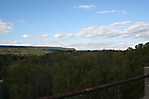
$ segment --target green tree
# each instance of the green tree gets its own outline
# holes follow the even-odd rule
[[[36,99],[43,96],[47,96],[52,95],[52,80],[49,66],[45,65],[35,64],[20,63],[10,66],[7,70],[7,75],[5,79],[5,82],[9,90],[10,98],[11,99]]]

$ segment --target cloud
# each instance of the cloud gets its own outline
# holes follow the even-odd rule
[[[84,38],[99,37],[113,37],[121,35],[125,35],[128,27],[131,23],[130,21],[125,21],[121,22],[117,22],[107,25],[98,25],[85,27],[80,29],[80,31],[75,33],[58,33],[54,35],[55,38],[64,39],[72,37],[84,37],[82,38],[86,37]]]
[[[76,36],[73,34],[75,33],[58,33],[54,35],[54,38],[61,39],[65,39]]]
[[[64,32],[55,34],[55,36],[54,36],[57,42],[61,42],[60,46],[61,45],[67,47],[74,47],[78,49],[105,49],[103,48],[110,49],[125,49],[128,47],[136,45],[136,44],[141,42],[148,41],[149,39],[149,22],[144,22],[140,21],[136,22],[127,21],[124,21],[120,22],[115,22],[111,24],[105,25],[95,25],[82,28],[77,32],[66,33]]]
[[[145,22],[137,22],[133,24],[134,25],[129,26],[127,30],[129,30],[127,32],[132,34],[134,36],[138,38],[149,39],[149,23]]]
[[[22,44],[41,45],[54,46],[69,47],[73,47],[79,49],[126,49],[127,47],[136,45],[136,44],[141,42],[148,41],[149,39],[149,22],[137,21],[138,22],[126,21],[122,21],[120,22],[115,22],[110,24],[104,25],[94,25],[82,28],[77,32],[64,32],[56,33],[53,37],[49,37],[48,33],[32,35],[30,34],[24,34],[22,35],[23,39],[19,41],[12,41],[2,40],[1,39],[0,44]]]
[[[99,42],[95,43],[89,42],[91,43],[76,43],[68,45],[68,47],[74,47],[81,50],[90,49],[94,50],[95,49],[101,49],[101,50],[105,48],[108,48],[110,44],[106,43],[103,43]]]
[[[87,38],[94,37],[109,37],[116,36],[117,35],[116,31],[118,31],[110,28],[112,27],[100,26],[91,26],[81,29],[81,31],[79,33],[80,36],[83,37],[89,37]]]
[[[5,22],[1,20],[0,21],[0,34],[8,33],[11,29],[12,28],[12,24],[7,22]]]
[[[90,42],[88,43],[77,43],[68,45],[68,47],[73,47],[71,48],[75,47],[77,49],[82,50],[86,50],[88,49],[93,50],[97,50],[95,49],[99,50],[108,49],[118,50],[122,50],[127,49],[128,46],[132,46],[132,45],[128,43],[128,44],[120,42],[119,44],[112,44],[108,42],[99,42],[93,43],[95,42]]]
[[[136,38],[149,39],[149,23],[147,22],[134,22],[128,21],[125,21],[121,22],[117,22],[107,25],[102,25],[90,26],[80,29],[80,31],[75,33],[61,33],[55,34],[55,37],[60,39],[74,37],[91,38],[99,37],[102,38],[113,38],[120,37],[122,38],[127,37]]]
[[[69,35],[61,33],[60,33],[58,33],[53,36],[56,38],[64,38]],[[69,32],[69,34],[70,34],[70,33]]]
[[[17,43],[17,41],[15,40],[0,40],[0,45],[16,45]]]
[[[23,38],[18,41],[19,46],[20,44],[23,45],[21,44],[30,45],[47,45],[49,41],[49,34],[46,33],[42,34],[37,34],[39,35],[35,34],[30,34],[32,33],[28,34],[24,34],[20,36]]]
[[[96,8],[96,5],[90,4],[85,4],[83,5],[75,6],[75,8],[84,9],[92,9]]]
[[[34,38],[38,40],[45,41],[47,41],[49,38],[49,34],[39,34],[41,35],[36,35]]]
[[[35,40],[40,41],[47,41],[49,38],[49,34],[42,34],[34,35],[24,34],[21,36],[29,41],[31,40],[32,41],[37,41]]]
[[[95,13],[101,15],[106,14],[127,14],[127,11],[123,10],[104,10],[100,11],[98,11]]]
[[[22,37],[24,38],[28,38],[30,36],[27,34],[23,34]]]

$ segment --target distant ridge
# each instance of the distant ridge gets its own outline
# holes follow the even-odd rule
[[[30,46],[23,46],[11,45],[0,45],[0,48],[25,48]]]
[[[30,54],[30,55],[34,54],[37,55],[41,55],[50,53],[59,52],[71,51],[71,52],[76,50],[73,48],[69,48],[59,47],[55,47],[41,46],[26,46],[12,45],[0,45],[0,54],[14,54],[21,55],[19,54],[24,55]]]
[[[57,49],[57,48],[60,49],[73,49],[76,50],[74,48],[70,48],[60,47],[56,47],[42,46],[27,46],[13,45],[0,45],[0,48],[44,48]]]

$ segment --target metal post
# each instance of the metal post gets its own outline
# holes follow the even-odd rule
[[[142,99],[149,99],[149,78],[145,78],[144,82],[145,84],[144,93],[145,91],[144,98]],[[149,65],[148,67],[144,67],[144,75],[149,74]]]
[[[2,86],[3,80],[0,80],[0,99],[3,99],[3,90]]]

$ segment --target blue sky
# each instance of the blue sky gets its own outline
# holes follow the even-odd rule
[[[0,0],[0,44],[17,45],[35,45],[50,46],[73,47],[79,49],[125,49],[130,46],[134,46],[135,44],[147,42],[149,39],[149,12],[148,14],[149,5],[148,7],[149,1],[147,0]]]

